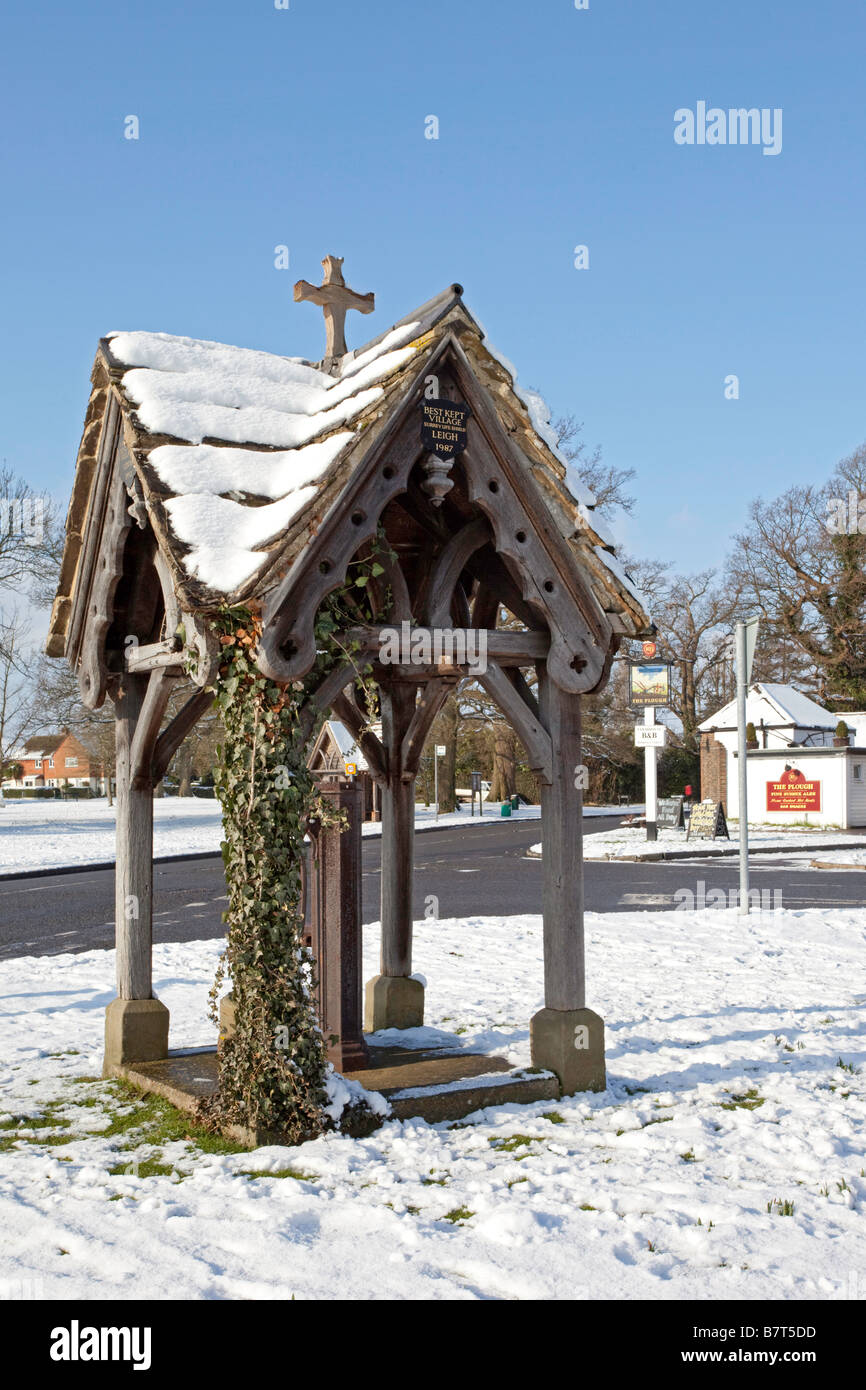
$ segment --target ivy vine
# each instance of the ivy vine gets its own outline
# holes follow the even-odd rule
[[[226,734],[215,771],[215,791],[222,805],[224,836],[222,847],[228,895],[228,940],[211,993],[211,1015],[216,1023],[218,996],[227,976],[231,978],[235,1017],[234,1032],[220,1042],[218,1092],[201,1105],[201,1116],[214,1125],[238,1124],[253,1130],[279,1131],[293,1144],[313,1136],[325,1128],[327,1061],[315,1001],[315,959],[305,943],[302,874],[308,821],[334,825],[334,813],[319,795],[306,763],[310,744],[325,717],[312,700],[316,689],[334,666],[353,657],[337,634],[358,621],[371,622],[376,610],[391,603],[381,581],[385,570],[379,561],[385,543],[380,536],[350,567],[345,584],[322,605],[316,621],[317,659],[306,677],[285,686],[268,679],[257,667],[254,654],[261,633],[261,617],[250,607],[223,608],[212,622],[222,649],[215,696]],[[356,669],[356,680],[371,717],[377,699],[366,670]]]

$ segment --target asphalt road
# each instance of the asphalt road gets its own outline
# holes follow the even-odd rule
[[[541,911],[541,861],[526,857],[526,850],[541,838],[541,823],[491,820],[489,826],[417,833],[415,852],[414,915],[445,918],[461,915],[509,915]],[[113,870],[104,869],[36,878],[0,881],[0,958],[34,954],[54,954],[113,947]],[[586,907],[593,911],[628,911],[676,906],[674,895],[680,889],[737,889],[737,861],[708,859],[653,863],[587,862],[585,870]],[[224,935],[221,915],[227,903],[221,859],[212,858],[155,864],[154,939],[158,942],[193,940]],[[788,909],[836,906],[862,909],[866,903],[866,872],[808,870],[784,861],[763,864],[757,856],[752,865],[752,887],[781,895],[778,904]],[[363,916],[366,923],[379,918],[379,877],[381,840],[374,837],[363,842]],[[616,818],[597,818],[584,822],[585,830],[600,830],[618,822]]]

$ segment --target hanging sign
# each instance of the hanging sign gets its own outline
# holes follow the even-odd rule
[[[721,803],[712,801],[703,801],[692,808],[687,833],[687,840],[693,838],[705,838],[714,839],[720,837],[730,839]]]
[[[450,459],[467,449],[467,421],[472,412],[468,405],[443,399],[424,399],[422,403],[421,439],[426,450],[442,459]]]
[[[669,706],[671,702],[671,665],[667,663],[630,663],[629,668],[629,682],[628,703],[633,708],[639,708]]]

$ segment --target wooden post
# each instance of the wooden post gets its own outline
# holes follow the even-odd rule
[[[381,909],[382,939],[380,975],[367,982],[365,1028],[370,1033],[386,1028],[407,1028],[423,1024],[423,984],[410,978],[412,966],[412,915],[415,793],[415,776],[405,768],[404,744],[416,707],[417,683],[395,680],[380,687],[383,734],[382,739],[387,755],[387,777],[381,788],[382,849],[381,854]]]
[[[151,961],[153,865],[152,860],[153,821],[153,789],[150,778],[133,778],[131,763],[132,744],[148,683],[148,676],[126,675],[116,702],[115,715],[117,793],[115,907],[117,995],[122,999],[150,999],[152,991]]]
[[[361,790],[357,783],[320,781],[320,794],[338,810],[347,811],[348,828],[322,828],[316,833],[313,860],[311,922],[311,945],[317,961],[319,1013],[328,1058],[339,1072],[362,1069],[370,1059],[361,1031],[362,997],[361,855],[363,810]]]
[[[106,1009],[105,1075],[130,1062],[159,1060],[167,1055],[169,1011],[152,996],[153,789],[149,760],[146,772],[135,775],[132,763],[133,742],[148,686],[147,675],[124,675],[115,703],[117,808],[116,837],[115,915],[117,997]]]
[[[564,692],[549,678],[544,663],[539,663],[539,713],[548,733],[553,751],[550,782],[541,787],[543,863],[542,884],[545,1007],[530,1020],[532,1063],[557,1073],[564,1094],[606,1088],[603,1019],[585,1007],[585,963],[583,895],[582,790],[585,777],[582,760],[580,696]]]
[[[563,693],[545,673],[540,678],[540,713],[549,733],[553,752],[550,783],[541,783],[541,801],[543,836],[542,903],[544,927],[544,974],[546,1007],[558,1010],[581,1009],[585,1004],[585,977],[583,905],[582,794],[582,760],[580,696]]]

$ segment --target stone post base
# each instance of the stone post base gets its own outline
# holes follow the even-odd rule
[[[112,1075],[110,1068],[130,1063],[163,1060],[168,1056],[169,1010],[156,998],[133,1000],[115,998],[106,1008],[105,1034],[104,1075]]]
[[[553,1071],[558,1076],[563,1096],[582,1091],[604,1091],[606,1087],[603,1020],[591,1010],[585,1009],[562,1011],[544,1008],[532,1018],[530,1028],[532,1065]]]
[[[424,987],[420,981],[412,978],[377,975],[367,982],[365,996],[364,1032],[369,1033],[391,1028],[404,1029],[423,1026],[424,1016]]]

